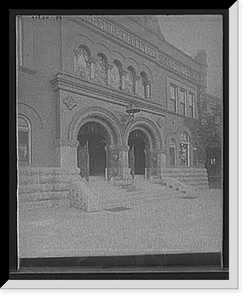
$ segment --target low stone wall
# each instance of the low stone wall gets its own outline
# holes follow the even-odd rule
[[[79,175],[79,168],[65,168],[43,167],[20,167],[18,170],[18,191],[17,189],[18,197],[19,209],[22,210],[56,207],[66,206],[70,206],[70,194],[71,182],[77,182],[81,181],[81,177]]]

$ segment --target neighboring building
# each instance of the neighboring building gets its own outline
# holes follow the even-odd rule
[[[222,182],[222,148],[223,140],[222,135],[223,131],[222,112],[223,108],[221,99],[209,93],[205,93],[205,100],[202,106],[202,114],[204,118],[208,118],[212,117],[214,128],[214,132],[213,141],[212,139],[207,143],[206,148],[206,162],[205,166],[207,170],[208,174],[209,184],[210,187],[221,188]],[[219,134],[216,133],[217,128],[220,130]]]
[[[188,184],[201,188],[207,187],[207,174],[204,161],[198,157],[198,146],[195,142],[195,137],[186,124],[185,119],[197,121],[200,115],[200,102],[204,97],[206,88],[207,58],[205,51],[199,50],[195,58],[189,56],[165,40],[160,30],[156,17],[150,16],[20,16],[17,20],[18,57],[18,93],[18,157],[20,194],[27,190],[27,183],[33,185],[35,192],[29,197],[30,201],[50,196],[54,197],[56,189],[57,196],[66,201],[69,183],[82,177],[88,180],[89,176],[101,176],[106,180],[126,180],[139,175],[148,178],[173,177]],[[44,184],[42,192],[35,190],[35,184]],[[53,186],[50,190],[45,188],[49,186]]]

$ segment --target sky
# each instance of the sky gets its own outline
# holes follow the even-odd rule
[[[211,93],[218,97],[222,97],[222,62],[223,54],[222,41],[223,37],[222,24],[222,15],[165,15],[163,16],[158,16],[159,24],[161,30],[166,40],[186,53],[191,56],[194,57],[199,49],[206,50],[207,54],[208,71],[207,78],[207,92]]]

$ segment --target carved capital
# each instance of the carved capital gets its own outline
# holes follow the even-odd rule
[[[106,66],[107,70],[112,70],[114,66],[115,65],[107,64]]]
[[[129,114],[119,113],[121,119],[121,123],[124,128],[128,127],[128,125],[133,123],[134,121],[134,114]]]
[[[123,69],[120,73],[121,76],[126,76],[128,73],[128,71],[124,70]]]
[[[90,63],[96,63],[97,59],[93,57],[92,56],[89,60]]]

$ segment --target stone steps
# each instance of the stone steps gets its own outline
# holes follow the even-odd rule
[[[197,189],[202,189],[209,188],[209,185],[207,171],[205,168],[174,168],[170,169],[166,169],[168,170],[163,174],[167,177],[173,178],[185,184],[193,187]]]
[[[179,191],[174,190],[167,187],[160,186],[145,180],[146,181],[135,182],[133,188],[134,190],[129,191],[129,192],[124,189],[120,188],[114,187],[113,194],[116,195],[109,198],[102,198],[101,205],[102,209],[118,207],[119,206],[126,206],[130,207],[140,203],[145,203],[153,201],[158,201],[164,199],[168,199],[174,197],[179,196]]]

